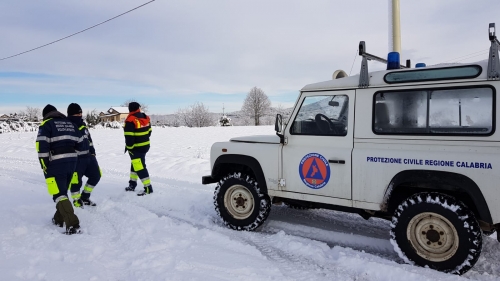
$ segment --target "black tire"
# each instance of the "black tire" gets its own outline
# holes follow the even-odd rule
[[[394,214],[391,225],[391,241],[396,251],[405,262],[449,273],[462,274],[472,268],[477,261],[482,249],[482,237],[479,225],[473,213],[460,201],[450,196],[438,193],[418,193],[408,198],[399,205]]]
[[[219,181],[214,192],[214,200],[215,210],[222,219],[225,225],[232,229],[250,231],[254,230],[260,226],[267,218],[270,212],[271,202],[268,195],[261,192],[257,181],[249,176],[238,172],[229,174]]]

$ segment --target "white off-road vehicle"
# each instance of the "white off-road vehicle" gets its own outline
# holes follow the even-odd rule
[[[489,35],[491,46],[488,60],[476,63],[413,68],[397,65],[396,69],[368,73],[367,60],[386,61],[365,52],[365,42],[360,43],[359,53],[363,58],[360,75],[349,77],[342,71],[337,71],[332,80],[308,85],[302,88],[288,122],[284,123],[280,114],[276,119],[276,135],[240,137],[213,144],[211,151],[211,175],[202,177],[203,184],[217,183],[214,198],[215,209],[228,227],[237,230],[253,230],[260,226],[268,217],[272,203],[282,202],[295,206],[321,208],[357,213],[367,219],[371,216],[391,220],[391,241],[395,249],[406,262],[460,275],[469,270],[477,261],[482,248],[482,232],[491,233],[500,227],[500,152],[500,132],[496,131],[496,123],[500,124],[496,109],[500,107],[496,94],[500,86],[499,42],[496,37],[494,24],[490,24]]]

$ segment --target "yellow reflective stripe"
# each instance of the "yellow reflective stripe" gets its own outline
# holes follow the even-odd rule
[[[134,144],[134,146],[138,147],[148,145],[150,144],[150,141],[148,141],[146,142]]]
[[[79,130],[81,130],[87,127],[84,125],[83,125],[79,127]]]
[[[99,168],[100,175],[102,178],[102,171],[100,167]]]
[[[132,179],[135,180],[133,179],[137,180],[138,179],[138,175],[135,173],[131,173],[130,175],[130,179]]]
[[[79,182],[78,173],[76,172],[74,172],[72,177],[71,184],[78,184]]]
[[[55,179],[55,177],[51,177],[46,179],[46,183],[48,188],[48,192],[50,195],[54,195],[59,193],[59,189],[57,183]]]
[[[80,193],[72,193],[71,197],[73,198],[71,199],[80,199],[81,195]]]
[[[144,132],[137,132],[136,131],[135,136],[141,136],[149,134],[152,130],[151,127],[150,129]]]
[[[43,159],[40,159],[40,161],[42,165],[43,169],[47,169],[46,165],[45,164]]]
[[[52,119],[53,118],[50,118],[41,122],[40,126],[42,126],[48,121]]]
[[[151,180],[149,179],[145,179],[147,180],[142,180],[143,185],[145,186],[149,186],[151,184]]]
[[[36,151],[39,152],[40,152],[39,149],[39,143],[37,140],[36,145]]]
[[[84,192],[85,191],[89,193],[91,193],[93,190],[93,188],[86,185],[84,188]]]
[[[153,131],[152,130],[150,127],[150,129],[144,132],[124,132],[124,135],[133,136],[141,136],[149,134],[149,133]]]
[[[131,146],[126,146],[127,149],[133,149],[135,147],[139,147],[143,146],[150,145],[150,141],[146,141],[148,142],[137,143]]]
[[[142,162],[140,158],[136,158],[138,159],[133,159],[131,160],[134,171],[140,171],[144,169]]]

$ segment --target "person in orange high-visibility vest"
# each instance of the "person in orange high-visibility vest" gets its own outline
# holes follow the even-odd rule
[[[127,191],[135,191],[137,184],[137,180],[140,179],[144,186],[144,191],[136,195],[141,196],[153,193],[151,182],[146,165],[145,157],[150,147],[150,138],[152,130],[149,116],[141,112],[139,103],[135,102],[131,102],[128,106],[129,110],[129,114],[125,121],[124,131],[126,147],[124,152],[128,152],[131,159],[131,164],[129,186],[124,189]]]

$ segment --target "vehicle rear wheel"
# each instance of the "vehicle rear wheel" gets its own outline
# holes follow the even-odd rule
[[[438,193],[418,193],[408,198],[399,205],[392,219],[391,228],[391,241],[396,251],[405,262],[429,267],[440,271],[458,274],[463,274],[473,267],[479,257],[482,247],[482,237],[479,225],[473,213],[460,201],[450,196]]]
[[[271,202],[267,194],[262,193],[259,187],[258,182],[249,176],[238,172],[229,174],[219,181],[214,192],[214,201],[215,209],[223,221],[225,225],[233,229],[251,231],[259,227],[267,218],[270,212]]]

